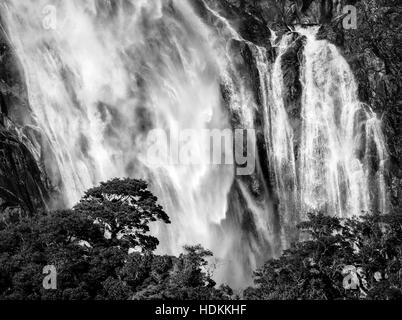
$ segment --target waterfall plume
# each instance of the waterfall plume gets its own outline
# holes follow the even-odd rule
[[[189,1],[179,0],[122,0],[118,1],[94,0],[50,1],[4,0],[0,6],[7,34],[22,67],[29,102],[20,125],[35,133],[28,136],[55,188],[64,196],[61,206],[72,207],[87,189],[103,181],[117,177],[145,178],[172,220],[171,226],[152,225],[152,231],[160,239],[159,253],[179,255],[184,245],[199,243],[212,250],[223,266],[217,273],[218,282],[228,282],[237,288],[251,282],[251,272],[269,258],[276,257],[297,238],[296,226],[309,212],[322,211],[331,216],[349,217],[371,211],[387,212],[387,195],[384,175],[388,156],[380,119],[368,106],[359,101],[356,81],[349,65],[338,49],[327,40],[316,40],[317,27],[297,28],[291,33],[266,35],[273,43],[271,48],[262,47],[244,39],[225,18],[202,1],[210,19],[203,19]],[[169,147],[174,148],[184,143],[180,135],[184,131],[252,129],[258,132],[257,142],[251,146],[256,156],[256,171],[246,177],[236,175],[236,164],[211,164],[208,144],[201,134],[193,136],[189,147],[199,160],[198,164],[180,165],[169,156],[156,167],[147,161],[147,136],[155,128],[168,133]],[[296,39],[304,38],[300,67],[300,116],[296,124],[290,117],[285,92],[284,57]],[[44,9],[50,6],[58,12],[54,28],[44,28]],[[224,150],[222,157],[233,156],[234,148]]]

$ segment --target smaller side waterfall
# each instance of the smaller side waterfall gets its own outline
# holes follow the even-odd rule
[[[384,166],[387,156],[385,148],[384,138],[381,132],[380,122],[372,111],[358,100],[357,85],[350,67],[335,46],[324,40],[316,40],[317,28],[306,29],[300,28],[296,32],[306,37],[301,80],[303,88],[302,105],[302,140],[300,150],[299,175],[301,208],[304,213],[313,210],[321,210],[329,214],[344,217],[361,214],[373,210],[386,211],[386,198],[384,180]]]
[[[277,56],[273,65],[268,61],[265,49],[259,48],[255,53],[255,60],[259,78],[261,95],[260,103],[264,114],[264,130],[272,191],[272,196],[277,205],[280,221],[282,249],[298,238],[296,226],[299,222],[307,218],[307,213],[320,211],[332,216],[349,217],[373,211],[387,212],[387,195],[384,176],[386,163],[388,158],[385,141],[381,128],[381,122],[370,108],[358,100],[357,85],[350,67],[336,47],[325,40],[317,40],[316,35],[319,28],[297,28],[294,32],[285,34],[277,44],[273,43],[277,50]],[[284,57],[294,45],[300,46],[300,37],[304,38],[303,58],[300,64],[300,80],[302,91],[298,124],[288,113],[291,109],[286,98],[284,72]],[[298,32],[299,38],[294,38]]]
[[[295,157],[293,138],[293,131],[289,121],[284,102],[283,87],[283,77],[281,59],[287,48],[291,39],[291,35],[285,35],[280,42],[278,46],[278,57],[273,65],[268,61],[265,49],[259,47],[256,53],[255,58],[260,80],[261,96],[261,103],[264,115],[265,125],[265,140],[267,148],[267,157],[272,178],[271,182],[274,188],[274,197],[279,201],[279,211],[281,214],[281,219],[280,224],[283,229],[287,229],[296,225],[298,221],[297,214],[297,183]],[[285,236],[282,240],[281,248],[286,247],[287,240],[285,235],[290,234],[285,230],[280,233]]]
[[[282,58],[292,39],[292,35],[288,34],[283,36],[278,45],[278,56],[273,66],[270,84],[270,92],[271,94],[268,107],[268,116],[269,122],[267,138],[268,149],[271,171],[273,172],[276,197],[279,201],[279,208],[282,217],[282,228],[291,228],[290,232],[294,232],[296,226],[299,221],[298,214],[297,174],[296,169],[294,141],[294,135],[285,106],[284,97],[284,77],[282,69]],[[284,235],[288,234],[287,230],[284,230]]]

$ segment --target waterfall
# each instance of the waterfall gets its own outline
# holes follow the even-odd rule
[[[356,82],[349,66],[336,47],[325,40],[316,40],[317,28],[304,29],[300,28],[296,31],[306,37],[301,83],[303,88],[302,105],[302,124],[299,172],[301,206],[304,213],[311,210],[321,210],[329,214],[344,217],[348,217],[372,210],[386,211],[386,197],[384,183],[384,165],[387,155],[379,121],[369,107],[363,105],[358,99]],[[369,159],[374,157],[373,162],[369,164]]]
[[[267,132],[265,134],[268,148],[267,149],[270,168],[274,183],[274,189],[279,202],[279,210],[281,214],[281,221],[283,241],[282,247],[286,247],[293,236],[290,234],[295,232],[295,227],[299,221],[298,212],[298,194],[296,164],[295,160],[294,135],[286,109],[283,90],[284,86],[282,66],[282,58],[288,47],[292,38],[291,34],[285,34],[277,45],[277,57],[274,63],[270,75],[264,68],[268,63],[258,64],[261,75],[266,74],[268,86],[266,87],[267,92],[264,97],[264,110],[266,110],[266,124]]]
[[[220,90],[220,75],[226,63],[219,41],[185,1],[174,1],[171,7],[166,1],[120,1],[113,5],[107,1],[73,1],[53,2],[58,13],[57,26],[54,30],[44,30],[42,10],[50,1],[32,2],[13,0],[5,2],[2,8],[12,43],[23,66],[33,120],[24,125],[34,127],[50,145],[55,162],[48,165],[56,180],[58,176],[67,206],[75,205],[86,189],[110,178],[127,176],[147,179],[171,218],[173,224],[162,231],[158,225],[153,226],[161,241],[160,251],[178,254],[184,245],[200,243],[211,249],[216,248],[211,233],[211,225],[218,224],[225,216],[227,208],[227,196],[233,180],[233,167],[226,165],[206,165],[208,155],[198,150],[194,151],[200,159],[200,165],[180,166],[167,163],[156,168],[147,164],[145,136],[153,128],[162,128],[171,134],[169,143],[178,144],[178,132],[187,129],[230,129],[228,117],[222,106]],[[206,147],[200,137],[196,144],[201,149]]]
[[[295,227],[309,211],[323,210],[329,214],[346,217],[377,209],[385,212],[387,204],[384,175],[387,152],[380,121],[372,111],[358,100],[356,82],[349,66],[335,46],[324,40],[316,40],[316,30],[299,28],[295,31],[305,37],[304,59],[300,67],[302,87],[300,133],[290,121],[284,94],[285,87],[282,58],[292,44],[294,33],[284,35],[278,43],[275,62],[269,60],[267,50],[243,39],[223,16],[205,5],[214,22],[209,25],[198,15],[188,1],[178,0],[70,0],[66,1],[46,0],[5,0],[0,6],[10,42],[22,66],[29,100],[22,126],[36,133],[30,137],[53,184],[64,197],[64,206],[73,206],[88,188],[114,177],[145,178],[172,220],[170,226],[152,225],[152,230],[160,240],[159,253],[178,254],[184,245],[201,243],[226,263],[218,278],[238,288],[250,280],[252,271],[266,259],[280,254],[297,236]],[[170,156],[156,167],[147,160],[147,136],[155,127],[169,133],[169,147],[173,148],[183,142],[179,133],[188,130],[257,129],[262,122],[263,138],[253,150],[264,147],[263,153],[257,153],[257,169],[250,177],[235,176],[235,165],[210,165],[207,141],[200,135],[192,136],[192,148],[199,161],[197,165],[178,165]],[[237,66],[246,63],[233,54],[230,47],[233,43],[243,45],[249,50],[257,74],[251,85],[245,80],[247,72]],[[54,28],[45,27],[49,14],[53,9],[57,14]]]

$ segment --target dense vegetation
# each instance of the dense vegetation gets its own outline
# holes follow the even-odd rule
[[[278,259],[269,261],[255,273],[256,288],[250,288],[245,291],[245,297],[249,299],[393,299],[402,299],[402,215],[397,213],[386,215],[374,214],[356,218],[343,220],[321,214],[311,214],[309,221],[301,223],[299,227],[306,240],[295,244]]]
[[[208,265],[208,259],[213,253],[199,246],[187,246],[179,257],[154,255],[154,251],[160,241],[148,233],[150,222],[170,223],[168,216],[157,202],[157,198],[149,191],[144,181],[129,179],[122,180],[114,179],[88,191],[79,203],[71,210],[45,212],[32,216],[19,211],[2,216],[0,224],[0,299],[75,299],[180,299],[233,299],[233,290],[223,285],[217,288]],[[402,299],[402,217],[398,212],[387,215],[376,214],[345,220],[320,214],[310,214],[310,219],[299,226],[304,241],[296,243],[278,259],[270,260],[255,273],[255,287],[246,289],[243,297],[248,299]],[[47,291],[43,286],[43,267],[53,265],[57,271],[57,289]]]
[[[154,255],[153,251],[159,243],[157,239],[149,234],[149,223],[158,221],[169,223],[169,218],[143,181],[129,179],[121,180],[115,179],[88,191],[77,206],[71,210],[57,211],[39,214],[34,216],[26,215],[22,211],[2,217],[0,224],[0,299],[68,299],[177,299],[227,299],[232,293],[230,289],[223,286],[217,290],[210,274],[206,270],[207,258],[213,254],[200,246],[186,247],[183,254],[178,257]],[[57,290],[45,290],[42,284],[44,278],[43,269],[46,265],[53,265],[57,272]]]

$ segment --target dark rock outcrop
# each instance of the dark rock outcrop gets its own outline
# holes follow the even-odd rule
[[[383,129],[386,137],[390,159],[387,181],[392,201],[394,207],[400,207],[402,195],[402,87],[402,13],[402,6],[399,0],[374,0],[370,1],[356,0],[289,0],[285,1],[265,0],[248,1],[244,0],[223,0],[218,4],[222,11],[222,15],[238,26],[237,30],[244,38],[262,46],[267,42],[268,38],[266,28],[270,28],[280,35],[291,30],[294,25],[322,25],[318,37],[332,42],[339,48],[351,67],[358,83],[360,100],[372,108],[383,120]],[[296,131],[300,110],[300,98],[301,92],[299,78],[301,43],[289,49],[283,58],[283,68],[286,91],[285,96],[292,124]],[[347,29],[343,28],[344,10],[346,5],[352,5],[356,8],[357,18],[357,29]],[[270,43],[266,48],[272,53]],[[271,62],[276,58],[271,56]],[[254,19],[247,19],[250,15]],[[250,34],[247,30],[254,30]]]
[[[8,120],[3,118],[4,125],[0,126],[0,213],[7,209],[14,208],[18,208],[26,213],[33,214],[36,210],[44,207],[48,199],[48,187],[45,176],[38,166],[37,161],[27,146],[28,141],[22,141],[18,133],[12,123]]]
[[[34,147],[30,139],[26,137],[22,124],[28,122],[27,120],[31,117],[26,91],[20,66],[11,49],[7,37],[3,31],[5,29],[0,29],[0,104],[1,108],[0,115],[0,215],[4,212],[17,211],[29,214],[33,214],[39,209],[45,208],[50,199],[50,183],[43,168],[42,169],[40,159],[34,156]]]
[[[344,4],[352,4],[356,7],[357,19],[357,29],[343,29],[342,19],[337,19],[336,12],[329,16],[332,20],[322,25],[319,37],[330,41],[339,47],[352,69],[357,80],[360,100],[370,106],[383,120],[383,129],[386,137],[390,160],[387,180],[393,206],[399,209],[401,205],[402,188],[402,98],[402,7],[400,1],[390,0],[375,0],[371,1],[338,1]],[[340,15],[339,8],[337,14]]]

